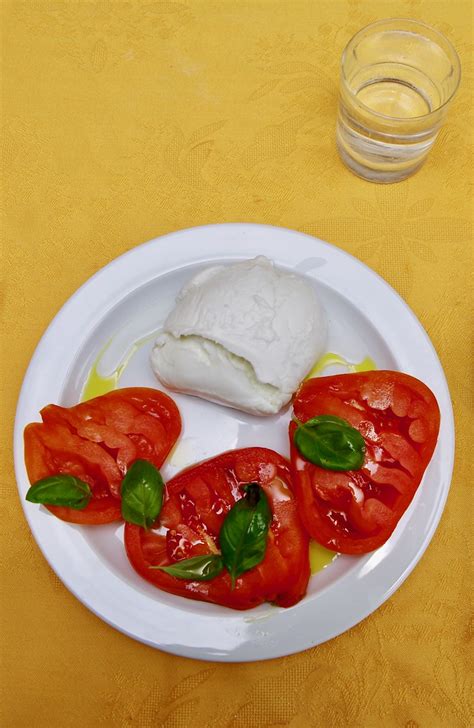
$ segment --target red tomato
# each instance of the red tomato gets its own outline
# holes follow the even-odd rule
[[[294,401],[294,414],[299,421],[304,422],[318,415],[334,415],[345,419],[364,436],[366,447],[364,466],[358,471],[339,472],[323,469],[307,461],[299,452],[293,442],[296,423],[290,425],[291,454],[294,488],[302,521],[311,536],[327,548],[347,554],[359,554],[369,552],[381,546],[390,536],[412,499],[432,456],[437,440],[440,419],[439,408],[434,395],[425,384],[408,375],[391,371],[375,371],[356,374],[347,374],[310,379],[301,386]]]
[[[57,517],[70,522],[86,524],[101,524],[121,519],[120,496],[121,481],[131,463],[137,459],[147,459],[159,469],[180,434],[181,421],[178,409],[173,400],[161,391],[147,388],[128,388],[117,390],[69,408],[49,404],[40,412],[44,423],[33,423],[27,426],[24,434],[26,467],[31,483],[53,474],[64,473],[74,475],[89,484],[94,496],[84,511],[55,506],[47,506]]]
[[[166,497],[157,526],[167,528],[165,535],[127,523],[125,527],[125,546],[131,564],[140,575],[162,590],[193,599],[211,602],[236,609],[250,609],[268,600],[286,608],[299,601],[305,594],[310,573],[308,553],[308,538],[301,524],[292,492],[289,466],[286,460],[273,451],[262,448],[248,448],[228,452],[184,471],[173,478],[166,486]],[[225,571],[211,581],[205,582],[178,579],[149,566],[165,565],[200,554],[217,553],[219,548],[218,535],[225,516],[235,502],[243,496],[241,486],[250,482],[258,482],[266,493],[273,516],[269,532],[265,557],[261,563],[239,577],[233,590],[229,574]]]

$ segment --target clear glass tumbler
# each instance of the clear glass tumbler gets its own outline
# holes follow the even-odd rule
[[[460,81],[460,62],[454,47],[441,33],[423,23],[406,19],[391,19],[376,22],[359,31],[349,42],[342,54],[341,68],[340,104],[337,126],[337,144],[341,158],[350,169],[364,179],[384,183],[397,182],[413,174],[423,163],[435,140]]]

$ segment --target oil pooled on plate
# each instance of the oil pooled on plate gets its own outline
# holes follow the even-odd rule
[[[322,372],[328,367],[336,365],[341,365],[347,368],[349,372],[353,373],[358,372],[362,372],[376,370],[377,366],[372,358],[368,356],[356,363],[348,361],[345,357],[336,353],[329,352],[325,354],[318,360],[309,373],[306,378],[307,379],[313,378]]]
[[[311,574],[315,574],[323,569],[335,560],[340,554],[329,550],[312,539],[309,546],[309,557]]]
[[[92,365],[82,391],[80,401],[82,402],[102,395],[114,390],[118,387],[119,381],[121,377],[133,356],[138,350],[138,349],[157,335],[154,333],[133,343],[114,370],[110,373],[106,375],[99,372],[99,367],[102,357],[112,342],[111,338],[100,351]]]

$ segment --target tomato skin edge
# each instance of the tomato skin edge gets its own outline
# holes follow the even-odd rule
[[[82,510],[77,510],[65,507],[46,505],[45,506],[54,516],[66,522],[83,525],[103,525],[109,523],[122,521],[121,507],[119,501],[115,498],[111,497],[107,499],[107,507],[99,509],[91,509],[88,507]]]

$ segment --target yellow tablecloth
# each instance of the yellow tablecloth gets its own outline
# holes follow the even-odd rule
[[[472,512],[472,431],[468,432],[472,390],[467,359],[470,333],[468,284],[472,260],[472,102],[472,2],[325,0],[186,0],[179,2],[4,2],[3,6],[3,181],[7,215],[3,223],[1,485],[2,577],[2,726],[48,728],[80,727],[247,728],[380,728],[467,728],[473,721],[468,702],[467,655],[473,628],[469,607],[470,556],[467,544]],[[11,460],[11,439],[15,405],[26,366],[43,331],[62,303],[99,267],[139,243],[175,229],[223,221],[253,221],[285,226],[318,235],[366,261],[401,293],[426,327],[447,373],[456,412],[458,455],[452,488],[442,522],[422,562],[398,592],[370,618],[339,638],[302,654],[261,664],[229,665],[196,662],[161,653],[128,639],[96,618],[64,588],[43,559],[22,516]],[[334,129],[340,52],[353,32],[379,17],[417,17],[446,32],[460,53],[464,78],[448,121],[425,167],[413,178],[395,186],[376,186],[353,177],[337,159]]]

